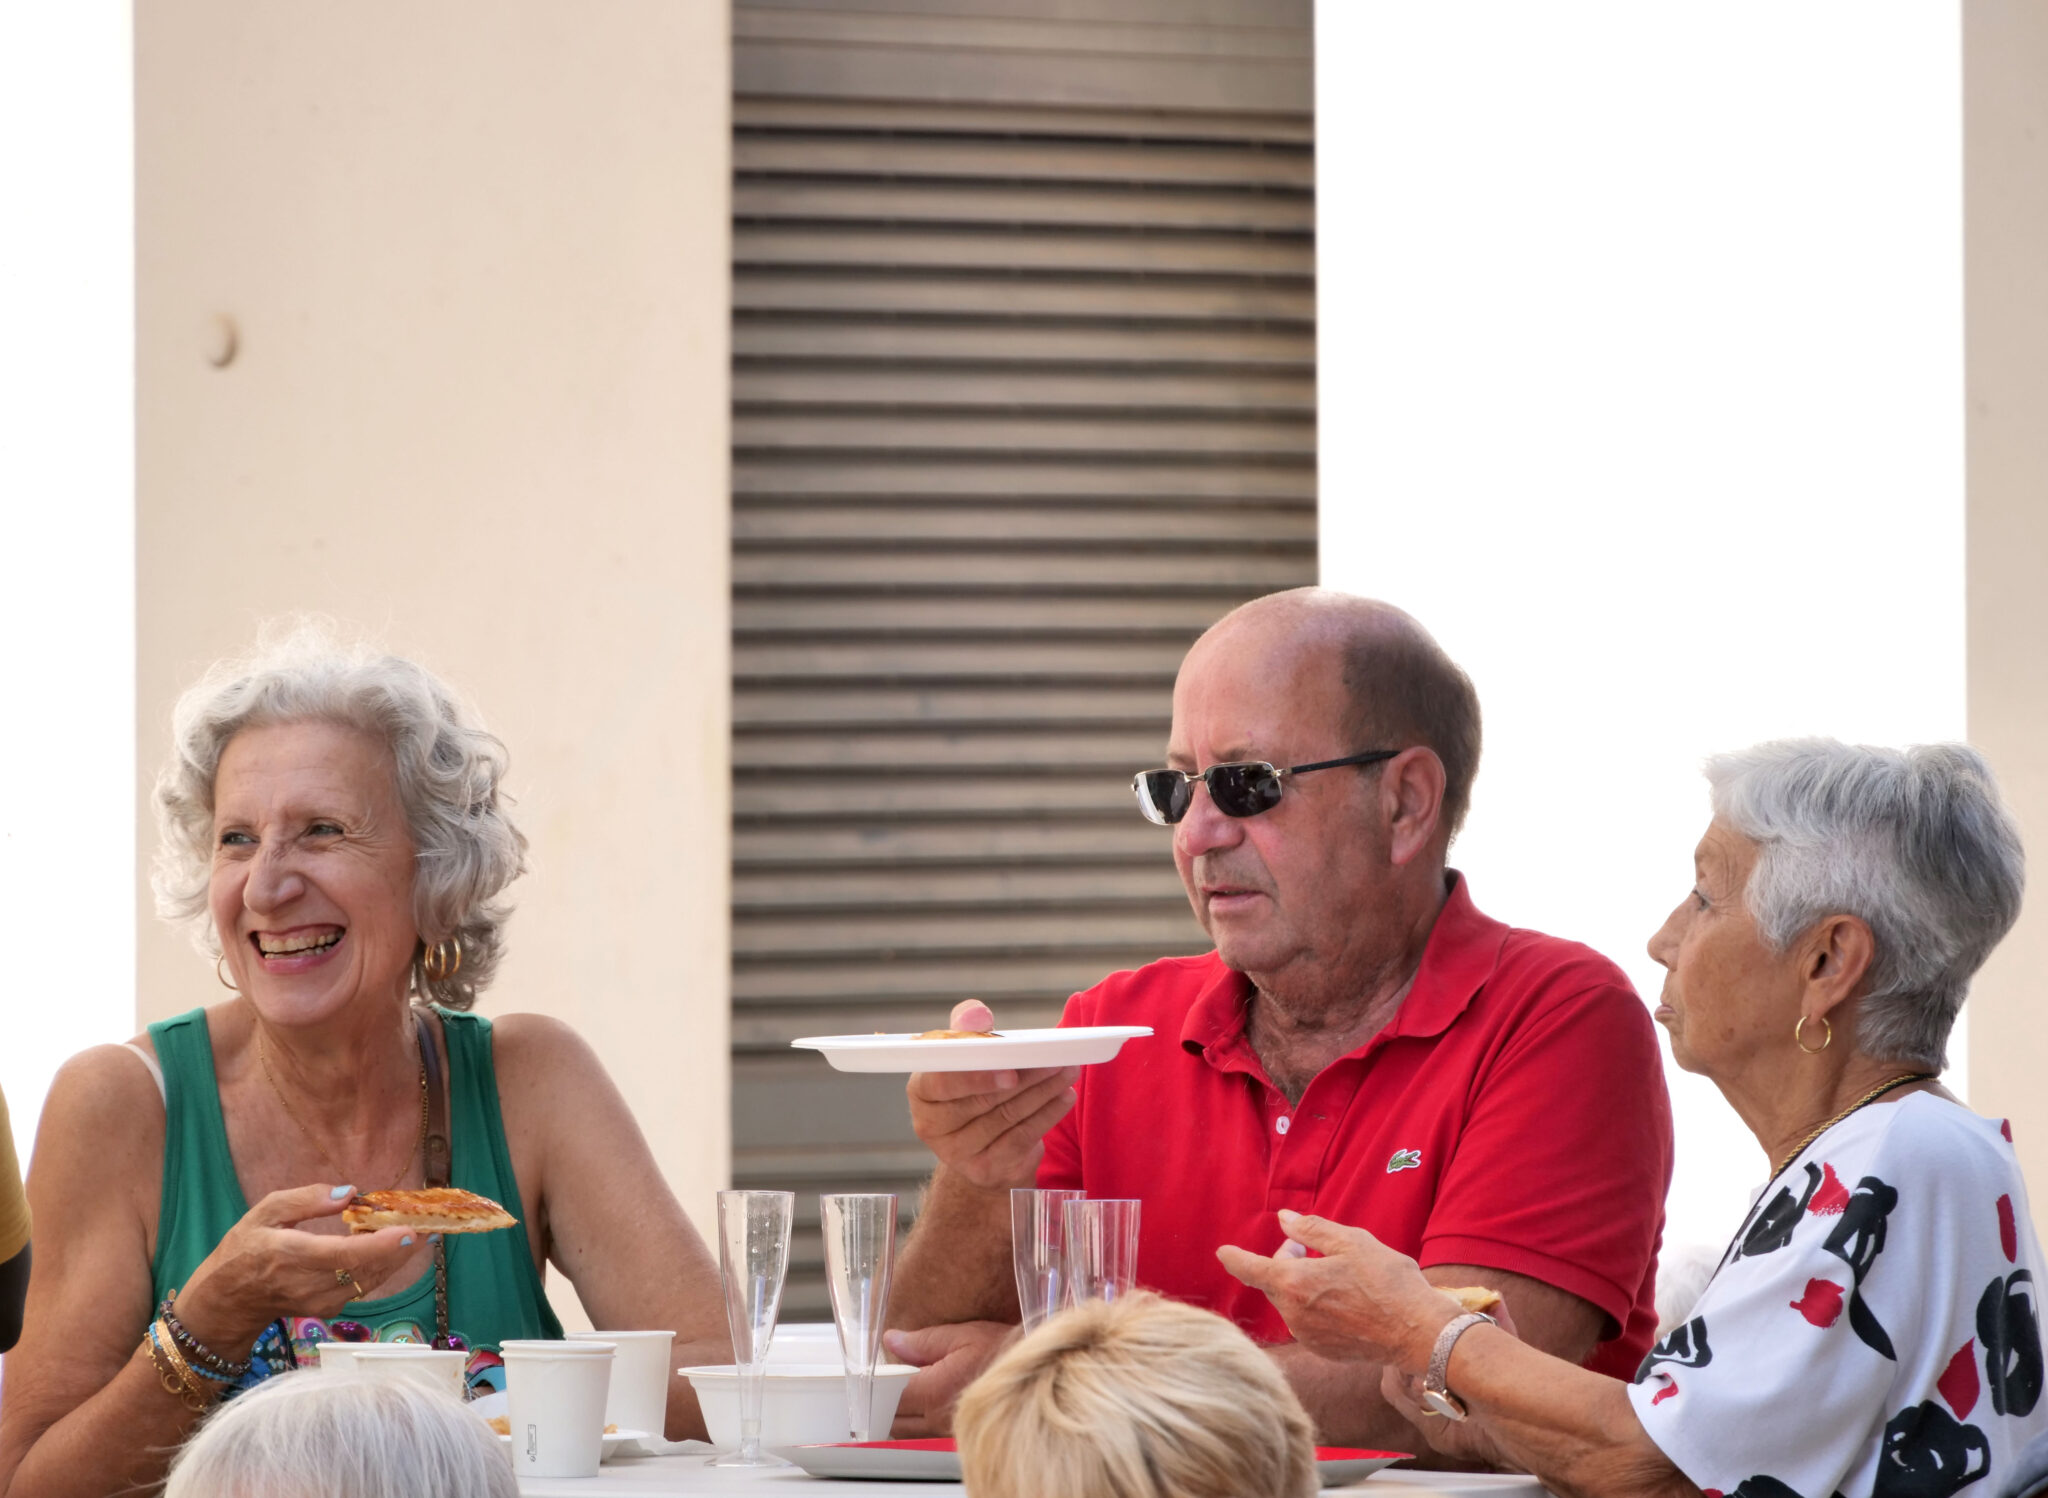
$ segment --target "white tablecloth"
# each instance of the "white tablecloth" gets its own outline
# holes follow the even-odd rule
[[[718,1495],[746,1495],[750,1498],[925,1498],[959,1498],[965,1488],[951,1483],[870,1481],[836,1483],[792,1469],[761,1471],[713,1469],[705,1464],[710,1447],[701,1452],[634,1459],[621,1459],[604,1465],[594,1479],[521,1479],[521,1498],[625,1498],[634,1493],[646,1498],[714,1498]],[[1380,1492],[1387,1498],[1549,1498],[1546,1490],[1532,1478],[1509,1475],[1470,1475],[1383,1471],[1348,1489],[1328,1491],[1367,1495]]]

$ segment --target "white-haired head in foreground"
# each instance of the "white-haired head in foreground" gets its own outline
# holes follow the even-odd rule
[[[1707,761],[1714,814],[1760,848],[1744,897],[1765,942],[1780,953],[1823,916],[1855,915],[1872,930],[1874,956],[1856,1027],[1859,1049],[1873,1058],[1939,1070],[1945,1065],[1946,1042],[1973,974],[2017,919],[2024,885],[2024,856],[2018,831],[1983,756],[1965,744],[1933,744],[1900,750],[1815,739],[1773,741]]]
[[[422,997],[450,1008],[467,1009],[491,979],[501,955],[507,910],[498,897],[523,869],[526,840],[509,818],[500,786],[508,765],[504,745],[475,721],[447,686],[419,664],[362,642],[344,643],[327,621],[300,617],[266,625],[253,652],[218,662],[180,698],[173,712],[173,755],[156,780],[155,798],[161,841],[152,879],[159,913],[168,919],[192,923],[203,951],[220,952],[208,907],[215,780],[226,745],[244,728],[307,721],[334,723],[366,732],[386,746],[415,852],[412,912],[423,942],[414,962],[413,987]],[[425,946],[453,938],[462,945],[458,972],[430,979],[424,959]]]
[[[970,1498],[1066,1498],[1095,1494],[1132,1498],[1308,1498],[1319,1489],[1311,1421],[1274,1364],[1236,1326],[1209,1312],[1141,1292],[1111,1302],[1091,1301],[1059,1314],[1007,1349],[962,1395],[954,1422]]]
[[[172,1463],[164,1498],[476,1498],[517,1498],[518,1486],[506,1454],[484,1420],[451,1395],[408,1381],[334,1376],[309,1370],[282,1375],[231,1401],[210,1417]]]

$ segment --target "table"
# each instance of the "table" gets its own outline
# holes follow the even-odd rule
[[[839,1483],[811,1477],[796,1468],[756,1471],[711,1469],[704,1464],[714,1448],[691,1442],[678,1454],[616,1460],[601,1467],[597,1477],[589,1479],[521,1479],[519,1486],[522,1498],[708,1498],[745,1494],[752,1498],[958,1498],[966,1489],[952,1483],[868,1481]],[[1447,1474],[1385,1470],[1350,1487],[1326,1492],[1394,1498],[1550,1498],[1547,1492],[1534,1478],[1505,1474]]]

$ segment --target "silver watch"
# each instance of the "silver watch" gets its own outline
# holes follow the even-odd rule
[[[1457,1340],[1467,1330],[1478,1323],[1499,1324],[1492,1316],[1476,1312],[1468,1312],[1455,1317],[1442,1328],[1435,1343],[1421,1396],[1429,1413],[1460,1422],[1467,1418],[1467,1410],[1448,1390],[1446,1384],[1448,1365]]]

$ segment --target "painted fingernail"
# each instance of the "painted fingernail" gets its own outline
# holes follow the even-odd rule
[[[333,1188],[330,1194],[331,1199],[339,1200],[354,1194],[354,1187],[350,1185],[342,1185]]]
[[[439,1233],[430,1234],[429,1242],[436,1245],[442,1241],[442,1235]]]
[[[414,1237],[409,1234],[401,1238],[401,1246],[411,1246],[414,1242]]]

